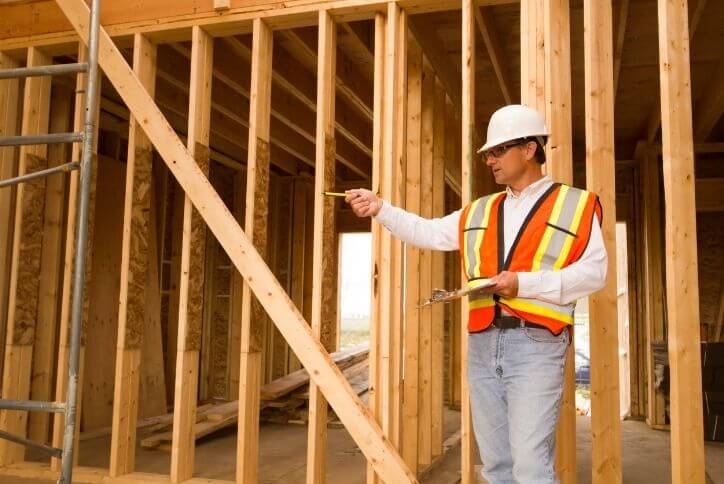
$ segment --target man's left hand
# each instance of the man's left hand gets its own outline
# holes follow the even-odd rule
[[[517,273],[508,271],[502,271],[502,272],[490,279],[493,285],[486,288],[486,292],[488,292],[499,295],[506,298],[513,298],[517,297],[518,291],[518,278]]]

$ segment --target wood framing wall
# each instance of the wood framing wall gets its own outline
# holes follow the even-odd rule
[[[591,344],[593,482],[622,482],[615,260],[615,213],[627,221],[631,325],[632,415],[671,432],[674,483],[704,476],[699,360],[699,285],[718,307],[700,311],[716,339],[724,317],[723,287],[698,278],[696,214],[724,211],[721,176],[694,177],[695,151],[720,152],[720,96],[710,87],[692,110],[689,45],[704,10],[698,1],[689,20],[686,7],[659,0],[661,108],[623,162],[613,119],[631,95],[623,44],[628,25],[639,18],[636,5],[590,1],[544,0],[373,2],[346,0],[289,3],[270,10],[264,2],[218,1],[199,7],[188,1],[153,0],[146,11],[130,12],[106,1],[100,60],[105,77],[102,95],[97,189],[93,193],[84,316],[82,430],[111,434],[109,469],[79,471],[87,476],[184,482],[196,477],[197,408],[219,399],[232,410],[226,423],[237,426],[236,482],[259,481],[261,386],[304,366],[310,375],[307,483],[325,482],[329,407],[337,414],[368,460],[368,482],[417,482],[445,453],[443,408],[460,409],[461,482],[472,483],[477,462],[466,381],[467,304],[413,309],[436,288],[462,285],[458,257],[402,245],[376,223],[359,222],[338,200],[321,193],[367,186],[388,201],[427,218],[440,216],[497,189],[474,153],[484,137],[486,118],[500,104],[520,101],[540,109],[552,129],[546,172],[559,181],[584,185],[599,194],[604,208],[603,233],[610,259],[607,288],[590,298]],[[0,307],[4,398],[64,399],[77,179],[74,173],[0,190]],[[329,356],[339,345],[338,236],[347,231],[371,231],[373,264],[369,365],[369,405],[364,405]],[[23,17],[29,7],[23,2],[0,6],[0,68],[82,60],[88,9],[82,0],[43,0],[33,3],[34,24]],[[83,110],[80,75],[75,83],[43,77],[0,82],[0,135],[80,129]],[[137,429],[148,417],[168,419],[169,471],[143,476],[135,464]],[[558,440],[557,471],[562,482],[576,482],[573,347],[570,347]],[[78,159],[78,148],[40,147],[0,150],[0,178]],[[0,411],[0,428],[60,446],[63,417]],[[668,340],[672,374],[671,412],[655,384],[651,342]],[[0,463],[51,475],[58,468],[25,463],[22,447],[0,440]],[[583,39],[581,91],[576,95],[574,34]],[[520,38],[520,77],[512,58],[510,38]],[[456,29],[438,29],[436,15]]]

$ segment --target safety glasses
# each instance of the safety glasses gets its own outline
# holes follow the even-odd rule
[[[482,156],[484,161],[491,157],[499,158],[505,155],[509,149],[515,146],[519,146],[525,144],[531,140],[525,139],[519,139],[513,141],[496,146],[482,152]]]

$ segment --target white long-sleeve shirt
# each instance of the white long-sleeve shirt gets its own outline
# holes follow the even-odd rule
[[[607,255],[597,217],[595,217],[590,236],[590,240],[581,258],[570,265],[558,271],[518,272],[518,298],[537,299],[559,305],[565,305],[599,290],[604,286],[607,272]],[[409,244],[425,249],[450,251],[459,249],[459,222],[462,210],[458,210],[442,218],[426,219],[383,201],[382,208],[374,218],[382,224],[396,237]],[[523,222],[535,203],[553,183],[550,177],[546,176],[523,189],[517,197],[510,189],[506,188],[507,195],[504,201],[504,245],[506,257]]]

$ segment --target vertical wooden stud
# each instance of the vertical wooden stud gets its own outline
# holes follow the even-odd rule
[[[405,248],[405,302],[406,312],[404,338],[404,368],[403,393],[404,405],[402,409],[403,423],[401,449],[404,460],[411,469],[417,469],[420,430],[419,423],[419,387],[421,310],[416,308],[421,300],[420,283],[420,272],[423,267],[420,262],[420,249],[408,244]],[[407,59],[407,101],[406,172],[405,176],[406,184],[405,207],[407,211],[419,214],[421,206],[420,178],[421,174],[421,131],[423,64],[422,49],[414,38],[409,37]]]
[[[463,208],[473,201],[473,168],[475,148],[474,144],[475,122],[475,60],[476,56],[475,39],[474,9],[478,7],[473,0],[463,0],[462,5],[462,126],[462,134],[461,138],[462,150],[461,201]],[[474,448],[472,429],[469,389],[467,382],[467,361],[468,342],[467,325],[468,309],[467,300],[463,299],[461,303],[461,314],[460,337],[461,349],[460,353],[461,365],[461,480],[462,484],[471,484],[475,482],[473,458]],[[467,283],[462,276],[461,285]]]
[[[43,224],[41,258],[39,281],[39,300],[38,315],[34,347],[31,389],[31,398],[35,400],[48,401],[52,399],[54,363],[58,319],[59,275],[62,259],[62,230],[66,176],[53,176],[46,179],[45,210]],[[52,89],[52,101],[50,115],[50,132],[68,132],[71,128],[71,117],[73,105],[71,91],[59,86]],[[29,415],[29,438],[45,443],[49,440],[50,414],[42,412],[34,412]],[[48,146],[48,167],[58,166],[70,161],[70,146],[66,144]]]
[[[201,340],[206,227],[199,213],[194,209],[187,194],[184,202],[181,259],[181,278],[179,284],[178,336],[177,340],[173,431],[171,454],[171,481],[175,483],[190,479],[193,475],[195,446],[194,427],[195,423],[198,385],[199,355]],[[192,32],[187,149],[207,178],[209,174],[209,149],[213,53],[213,38],[198,26],[194,26]]]
[[[271,75],[273,40],[271,28],[258,17],[253,24],[253,43],[251,85],[250,90],[249,141],[246,188],[245,221],[245,231],[263,258],[266,253],[266,224],[269,194],[269,161]],[[242,302],[239,409],[237,453],[237,482],[242,483],[258,481],[258,447],[260,386],[263,340],[263,326],[266,316],[260,304],[252,295],[248,284],[243,284]]]
[[[599,195],[604,213],[602,232],[608,256],[608,276],[605,288],[589,297],[591,376],[591,427],[593,436],[592,447],[592,464],[593,482],[621,483],[621,437],[619,407],[618,335],[617,314],[615,211],[615,170],[613,122],[614,116],[612,21],[612,8],[610,2],[586,0],[584,4],[584,47],[586,130],[586,177],[588,189]]]
[[[545,52],[544,3],[551,0],[520,0],[520,14],[521,22],[520,26],[521,66],[521,103],[537,110],[542,113],[546,113],[545,92]]]
[[[382,333],[384,329],[382,318],[384,310],[383,304],[385,296],[382,283],[387,280],[383,272],[389,259],[383,258],[384,229],[374,222],[371,227],[372,236],[371,245],[372,250],[370,332],[369,373],[369,406],[371,414],[380,426],[382,421],[381,377],[382,365],[381,359],[382,353]],[[381,194],[384,183],[383,159],[384,155],[384,130],[385,110],[384,106],[386,83],[386,45],[387,19],[383,14],[377,13],[375,17],[373,111],[372,170],[372,189]],[[380,482],[372,467],[372,463],[367,462],[367,484]]]
[[[419,323],[419,373],[418,396],[419,400],[418,465],[426,468],[432,461],[431,431],[432,425],[432,407],[433,397],[431,391],[432,365],[432,312],[430,307],[420,312]],[[420,215],[425,218],[432,218],[432,193],[433,139],[435,96],[435,74],[427,59],[423,57],[422,96],[420,150]],[[432,250],[420,250],[419,290],[420,296],[425,297],[432,293]]]
[[[241,346],[241,331],[243,306],[242,301],[244,287],[242,275],[236,271],[232,271],[229,333],[227,369],[228,375],[228,393],[232,398],[239,395],[240,352],[235,350]],[[246,168],[236,172],[234,179],[234,190],[233,213],[235,218],[240,224],[244,224],[244,218],[246,198]]]
[[[15,188],[0,189],[0,372],[2,372],[2,364],[4,360],[8,288],[10,260],[12,244],[15,195]],[[10,136],[17,135],[20,92],[20,79],[9,79],[0,81],[0,136]],[[1,147],[0,152],[0,179],[6,179],[11,178],[17,174],[17,148],[11,147]],[[5,53],[0,52],[0,68],[7,69],[19,67],[19,62]]]
[[[32,355],[38,311],[39,278],[46,179],[42,178],[17,186],[9,287],[5,362],[3,372],[2,399],[28,399],[30,394]],[[47,77],[26,78],[23,100],[21,135],[43,134],[48,132],[51,88],[51,79]],[[47,145],[21,146],[18,168],[19,175],[47,168]],[[19,436],[26,436],[27,412],[2,410],[0,414],[0,429]],[[6,440],[0,440],[0,465],[7,465],[23,461],[25,452],[24,447]],[[27,56],[27,66],[52,65],[52,57],[35,47],[30,47]]]
[[[641,180],[643,207],[644,278],[646,343],[647,381],[647,422],[650,426],[662,428],[665,424],[665,399],[662,391],[657,391],[655,387],[656,379],[652,343],[665,341],[665,322],[664,277],[662,262],[664,249],[662,223],[662,202],[660,194],[661,177],[658,153],[643,143],[637,147],[636,158],[641,170]]]
[[[334,120],[336,53],[336,24],[328,10],[319,10],[317,85],[317,105],[314,204],[314,225],[312,318],[311,325],[314,333],[329,352],[336,344],[336,313],[335,308],[336,266],[332,266],[337,252],[334,220],[335,198],[322,196],[322,191],[333,191],[335,182],[335,155]],[[325,483],[327,402],[316,385],[310,381],[309,418],[309,430],[307,446],[307,484]],[[334,338],[329,330],[331,325],[335,327]]]
[[[554,181],[573,185],[571,90],[570,31],[570,11],[569,0],[545,0],[543,5],[544,53],[544,79],[555,80],[555,82],[544,82],[545,104],[545,117],[551,134],[546,145],[547,160],[545,169]],[[558,476],[563,484],[573,484],[576,480],[576,435],[574,342],[570,343],[567,350],[563,392],[556,438],[556,468]]]
[[[293,179],[292,224],[292,263],[291,286],[291,296],[297,308],[302,312],[304,305],[304,276],[306,268],[305,263],[305,230],[307,215],[307,209],[305,188],[306,184],[299,178]],[[289,356],[288,373],[302,368],[298,358],[293,351],[289,351]]]
[[[699,319],[699,294],[697,268],[696,216],[689,36],[687,1],[677,2],[658,0],[660,83],[661,89],[663,180],[665,198],[666,268],[666,296],[668,315],[668,340],[671,386],[670,396],[672,479],[673,483],[705,482],[702,410],[702,397]]]
[[[408,14],[404,9],[400,9],[397,18],[396,36],[388,35],[388,43],[394,36],[394,47],[393,101],[388,108],[393,111],[389,125],[393,127],[391,151],[392,184],[391,199],[394,206],[405,206],[405,179],[406,163],[405,142],[406,134],[407,56]],[[404,322],[402,307],[404,303],[403,296],[403,243],[399,240],[392,237],[392,283],[390,355],[390,431],[389,438],[395,447],[400,448],[402,417],[402,408],[403,328]]]
[[[148,250],[150,198],[152,163],[152,146],[139,125],[139,120],[131,116],[129,124],[128,154],[126,172],[120,275],[120,290],[118,312],[118,329],[113,407],[110,472],[111,476],[123,475],[134,471],[136,440],[136,425],[138,413],[141,349],[146,316],[146,282],[149,258]],[[156,46],[146,37],[141,34],[134,34],[133,71],[152,96],[155,90],[156,70]]]
[[[431,406],[431,429],[430,433],[431,447],[431,455],[435,457],[442,454],[443,432],[443,409],[444,377],[443,373],[444,333],[444,307],[440,305],[435,305],[430,308],[431,312],[431,343],[430,347],[431,363],[431,379],[430,384]],[[433,154],[431,172],[431,217],[444,217],[445,166],[446,95],[440,79],[436,77],[434,95]],[[433,251],[431,257],[431,288],[445,288],[445,255],[439,251]]]

